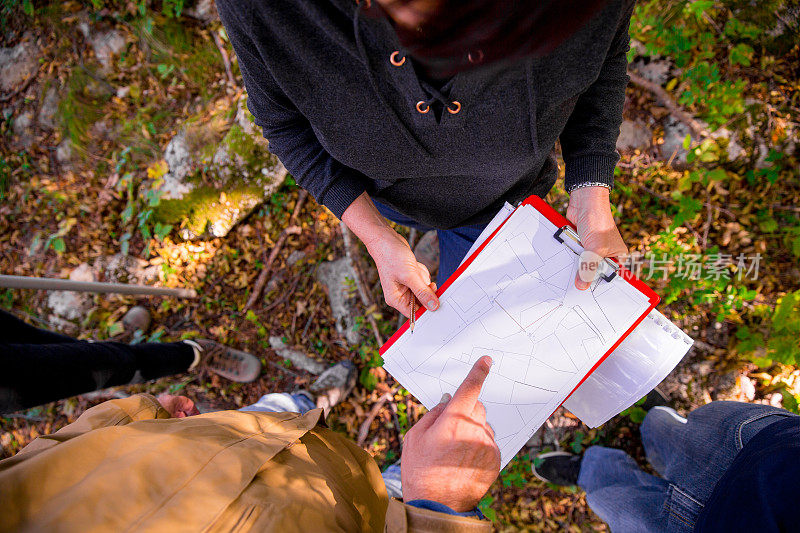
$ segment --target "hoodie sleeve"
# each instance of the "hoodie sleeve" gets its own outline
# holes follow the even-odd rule
[[[614,182],[614,170],[619,159],[616,143],[621,123],[625,92],[629,79],[627,72],[627,52],[629,48],[629,25],[635,2],[632,0],[624,2],[617,32],[609,49],[597,80],[580,96],[560,138],[565,164],[565,187],[568,192],[580,184],[597,183],[612,187]]]
[[[339,218],[355,199],[370,188],[371,180],[359,172],[336,161],[321,145],[310,124],[279,87],[259,53],[252,37],[250,3],[233,0],[217,0],[218,12],[238,58],[239,65],[248,95],[248,107],[269,143],[269,150],[278,157],[300,186],[307,190],[320,203],[326,206]]]

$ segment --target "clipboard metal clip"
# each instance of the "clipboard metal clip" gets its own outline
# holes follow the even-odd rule
[[[567,236],[579,246],[583,248],[580,238],[576,231],[571,226],[565,225],[557,230],[553,235],[556,240],[565,246],[578,256],[580,256],[580,252],[568,244],[564,239],[563,235]],[[602,271],[606,269],[599,269],[599,278],[607,282],[611,282],[618,273],[619,265],[609,258],[604,258],[605,264],[610,270],[609,274]]]

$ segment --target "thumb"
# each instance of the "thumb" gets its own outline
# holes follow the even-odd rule
[[[439,306],[439,300],[429,284],[431,279],[428,273],[427,282],[418,270],[411,274],[407,280],[407,285],[419,302],[427,309],[434,312]],[[427,270],[425,266],[420,264],[418,268]]]
[[[580,255],[578,267],[575,280],[575,286],[580,290],[585,290],[589,288],[594,280],[601,263],[604,257],[590,250],[584,250]]]

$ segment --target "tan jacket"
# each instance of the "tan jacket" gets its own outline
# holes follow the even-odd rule
[[[386,531],[392,533],[424,531],[491,531],[490,522],[451,516],[407,506],[396,500],[389,501],[378,467],[369,454],[344,437],[320,425],[321,409],[299,414],[223,411],[174,420],[151,395],[138,395],[127,399],[110,401],[90,409],[75,422],[53,434],[36,439],[15,456],[0,462],[0,531],[271,531],[312,533],[320,531]]]

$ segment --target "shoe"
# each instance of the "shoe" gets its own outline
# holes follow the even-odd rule
[[[643,410],[650,411],[653,407],[660,406],[671,407],[668,397],[657,388],[654,388],[646,395],[645,400],[641,406]]]
[[[345,399],[355,386],[357,375],[357,368],[351,361],[347,360],[338,363],[323,372],[319,377],[308,389],[317,396],[316,401],[317,407],[323,408],[326,416],[333,407]]]
[[[144,306],[134,306],[122,317],[121,321],[124,328],[127,333],[133,334],[137,331],[141,331],[142,335],[146,333],[151,323],[151,317],[149,312]]]
[[[431,276],[434,277],[439,267],[440,258],[439,255],[438,234],[434,229],[425,233],[414,247],[413,253],[419,262],[426,266]]]
[[[532,473],[541,480],[555,485],[564,486],[572,486],[577,485],[582,458],[580,456],[561,451],[554,451],[541,454],[536,457],[532,463]]]
[[[229,380],[242,383],[248,383],[257,379],[261,372],[261,363],[258,358],[248,353],[228,347],[211,340],[200,339],[196,340],[183,340],[195,350],[195,362],[189,367],[190,371],[200,363],[213,372]]]

